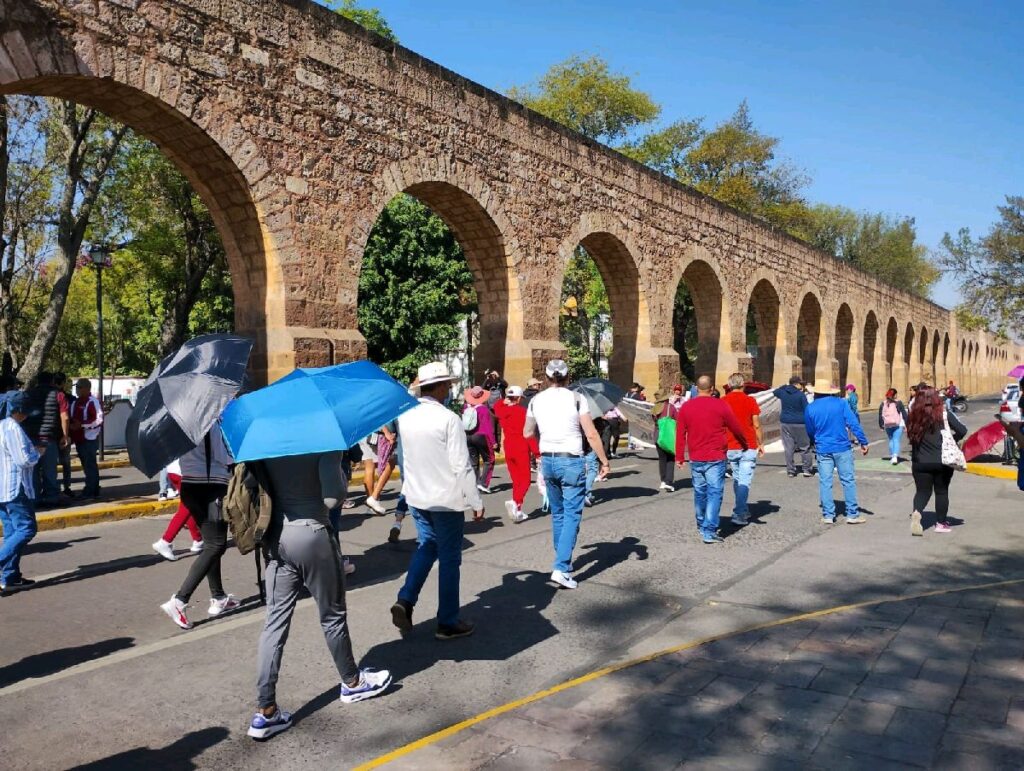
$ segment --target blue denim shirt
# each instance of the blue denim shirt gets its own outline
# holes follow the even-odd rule
[[[814,401],[808,405],[805,411],[805,425],[810,439],[819,453],[833,453],[851,449],[847,430],[851,431],[862,446],[867,445],[868,441],[859,422],[845,399],[832,396],[816,396]]]

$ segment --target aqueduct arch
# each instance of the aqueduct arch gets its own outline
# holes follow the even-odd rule
[[[946,335],[961,357],[945,367],[949,377],[990,387],[1006,372],[999,351],[1020,361],[1022,350],[985,332],[962,334],[949,311],[895,288],[659,174],[305,0],[163,0],[159,2],[20,0],[0,5],[0,92],[60,96],[94,106],[153,139],[187,176],[209,207],[225,243],[236,288],[236,328],[256,338],[256,375],[273,379],[296,365],[323,365],[365,355],[366,346],[355,325],[359,270],[366,236],[387,200],[403,190],[422,199],[450,223],[467,252],[480,297],[486,342],[479,350],[513,382],[522,382],[565,348],[558,340],[558,299],[567,233],[592,252],[603,272],[614,314],[613,377],[665,388],[678,376],[679,358],[671,348],[672,304],[667,297],[693,260],[691,246],[706,253],[722,297],[717,350],[712,351],[714,301],[700,308],[701,363],[720,374],[748,367],[778,384],[800,356],[806,376],[828,377],[849,343],[847,379],[866,373],[874,392],[881,368],[892,367],[884,379],[902,386],[907,382],[906,363],[929,364],[905,354],[909,334],[888,333],[893,309],[929,331]],[[747,301],[757,330],[757,353],[744,352]],[[694,264],[684,278],[695,285],[712,286],[711,274]],[[844,301],[859,321],[863,308],[870,310],[861,336],[841,307]],[[885,338],[875,334],[885,318]]]

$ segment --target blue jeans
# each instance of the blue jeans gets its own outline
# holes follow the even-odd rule
[[[76,443],[76,451],[81,463],[85,480],[84,495],[99,495],[99,474],[97,461],[98,439],[86,439],[82,442]]]
[[[412,558],[403,587],[398,594],[398,598],[414,605],[435,561],[439,563],[438,587],[439,595],[437,619],[438,626],[454,626],[459,620],[459,596],[460,570],[465,517],[463,512],[449,511],[430,511],[409,507],[417,529],[418,547]]]
[[[888,426],[884,429],[888,438],[889,452],[890,456],[898,457],[900,449],[901,439],[904,430],[902,426],[888,427]]]
[[[754,449],[746,450],[729,450],[727,455],[733,478],[733,489],[735,500],[733,519],[744,520],[748,517],[748,500],[750,488],[757,464],[758,451]]]
[[[37,532],[37,527],[33,503],[21,489],[13,501],[0,504],[0,523],[3,527],[4,540],[0,547],[0,583],[5,585],[12,579],[21,578],[20,565],[21,553]]]
[[[854,462],[852,449],[833,453],[817,453],[820,501],[823,517],[828,520],[834,520],[836,513],[832,492],[833,478],[833,470],[837,471],[843,491],[846,508],[846,519],[856,519],[859,515],[854,469]]]
[[[704,538],[710,538],[717,533],[724,487],[726,461],[690,461],[691,476],[694,493],[695,517],[698,529]]]
[[[56,439],[48,442],[45,449],[40,455],[40,459],[35,470],[36,501],[51,503],[59,501],[60,493],[57,470],[59,455],[59,450]]]
[[[589,495],[592,491],[594,484],[599,472],[599,462],[595,452],[589,452],[584,456],[585,468],[585,494]]]
[[[161,469],[159,476],[159,494],[166,495],[170,488],[168,473],[166,467]]]
[[[555,555],[553,570],[568,573],[572,571],[572,556],[579,530],[586,491],[585,463],[582,457],[556,457],[542,456],[542,470],[545,481],[547,496],[551,511],[553,544]]]

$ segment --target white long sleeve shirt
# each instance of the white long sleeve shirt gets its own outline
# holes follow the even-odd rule
[[[463,512],[468,508],[478,512],[484,507],[470,462],[465,432],[460,418],[433,398],[421,397],[418,406],[402,414],[397,420],[403,460],[403,493],[410,506],[421,510]]]
[[[8,503],[16,499],[23,490],[28,499],[34,499],[35,495],[33,484],[33,468],[39,460],[39,455],[19,423],[10,416],[0,421],[0,502]]]

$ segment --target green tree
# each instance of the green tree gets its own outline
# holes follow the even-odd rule
[[[1006,196],[1006,205],[998,207],[999,219],[982,238],[976,240],[967,228],[961,228],[955,237],[947,233],[942,240],[940,263],[944,269],[959,279],[964,303],[958,314],[977,321],[980,327],[982,319],[994,326],[996,332],[1019,338],[1024,327],[1024,196]]]
[[[328,7],[340,15],[392,41],[397,43],[398,39],[394,32],[379,9],[373,8],[363,8],[354,0],[335,0],[337,1],[328,3]]]
[[[628,76],[611,72],[608,63],[596,56],[585,58],[573,56],[563,62],[553,65],[534,85],[512,87],[508,92],[509,96],[536,111],[592,139],[608,143],[614,143],[624,139],[637,127],[655,120],[660,113],[660,108],[647,93],[634,89]]]
[[[593,259],[582,246],[578,246],[567,264],[562,285],[560,323],[560,339],[567,346],[571,376],[575,379],[597,375],[602,355],[601,345],[605,333],[609,328],[610,306],[605,286],[597,266]]]
[[[359,281],[358,321],[360,329],[367,341],[369,356],[400,381],[409,382],[419,366],[457,348],[460,342],[460,324],[477,308],[471,273],[456,239],[445,223],[418,200],[404,194],[395,197],[387,204],[370,233],[365,251]]]

